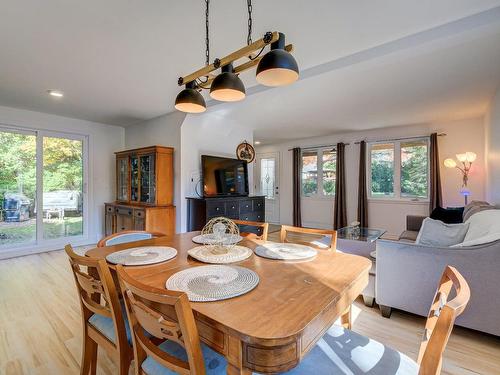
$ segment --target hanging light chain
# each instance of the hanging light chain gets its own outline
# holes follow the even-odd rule
[[[205,51],[206,59],[206,65],[208,66],[210,63],[210,50],[209,31],[209,10],[210,0],[205,0],[206,5],[205,20],[205,26],[206,36],[205,40],[206,46],[206,53]]]
[[[248,18],[248,26],[247,45],[253,44],[252,43],[252,21],[253,23],[252,16],[252,11],[253,9],[251,0],[247,0]]]

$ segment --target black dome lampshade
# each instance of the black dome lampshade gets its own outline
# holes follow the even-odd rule
[[[194,82],[189,82],[186,86],[186,88],[179,93],[176,98],[175,103],[175,108],[180,111],[188,113],[200,113],[206,111],[206,106],[205,101],[202,95],[196,90],[196,86]]]
[[[228,64],[221,68],[221,73],[213,81],[211,85],[210,91],[210,95],[212,98],[220,101],[229,102],[239,101],[244,99],[246,95],[244,84],[238,76],[238,75],[233,72],[233,68],[232,64]]]
[[[267,86],[281,86],[290,84],[296,81],[299,76],[299,72],[298,65],[295,59],[289,52],[285,51],[285,36],[283,33],[279,33],[279,40],[271,44],[271,50],[263,56],[258,65],[256,73],[256,80],[261,84]]]

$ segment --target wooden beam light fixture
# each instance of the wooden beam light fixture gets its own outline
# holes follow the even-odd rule
[[[200,93],[202,89],[210,90],[210,95],[213,99],[223,101],[238,101],[244,99],[246,94],[244,85],[238,75],[243,72],[257,66],[256,77],[257,82],[266,86],[279,86],[291,84],[299,78],[299,70],[297,62],[291,54],[294,46],[285,44],[285,34],[278,32],[266,32],[263,37],[253,42],[251,38],[252,12],[251,0],[248,0],[248,32],[247,45],[233,52],[226,56],[209,63],[208,15],[209,5],[209,0],[205,0],[206,4],[206,65],[194,72],[178,79],[178,86],[185,85],[185,89],[179,93],[176,99],[175,108],[183,112],[196,113],[204,112],[206,108],[205,101]],[[236,61],[244,58],[249,60],[235,66]],[[270,50],[262,56],[263,51],[269,44]],[[221,73],[217,75],[211,73],[221,68]]]

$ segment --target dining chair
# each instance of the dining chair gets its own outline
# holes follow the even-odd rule
[[[96,374],[97,356],[98,345],[105,349],[111,357],[114,357],[118,366],[118,374],[123,375],[128,373],[133,354],[131,343],[131,337],[125,310],[121,302],[110,271],[105,260],[99,260],[88,257],[83,257],[76,254],[71,245],[66,245],[65,250],[68,256],[75,281],[81,307],[83,334],[83,342],[81,368],[80,375]]]
[[[264,222],[247,221],[241,220],[231,220],[235,223],[242,226],[248,226],[256,228],[259,230],[262,230],[262,234],[258,235],[254,233],[240,232],[240,234],[244,237],[252,238],[267,241],[269,226],[269,224]]]
[[[134,353],[135,375],[154,375],[187,374],[198,375],[206,373],[212,375],[226,374],[227,361],[223,356],[217,353],[200,341],[197,327],[189,301],[185,293],[150,287],[140,283],[129,276],[124,268],[119,265],[117,271],[124,297],[131,330]],[[161,312],[161,305],[172,313],[166,314]],[[159,346],[154,342],[154,338],[164,340]]]
[[[338,373],[345,373],[379,375],[413,374],[424,375],[440,375],[442,364],[442,356],[453,328],[455,320],[465,309],[470,298],[470,290],[465,278],[454,268],[448,265],[443,273],[429,311],[422,340],[420,346],[418,358],[416,362],[405,355],[376,341],[339,326],[332,326],[297,367],[284,374],[290,375],[307,374],[322,375]],[[455,296],[449,301],[450,294]]]
[[[149,239],[157,237],[165,236],[164,234],[156,232],[140,231],[135,231],[129,230],[131,231],[124,231],[112,234],[108,236],[103,238],[97,243],[97,247],[100,247],[116,245],[131,242]]]
[[[336,243],[337,235],[335,230],[316,229],[310,228],[306,228],[284,225],[282,224],[280,234],[280,241],[284,243],[286,242],[303,244],[314,247],[319,249],[324,250],[328,249],[334,251],[336,250]],[[303,239],[303,236],[295,236],[298,238],[290,240],[288,237],[289,232],[290,233],[309,236],[310,235],[323,236],[317,240],[308,241]]]

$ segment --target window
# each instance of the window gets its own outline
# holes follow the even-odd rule
[[[429,189],[429,185],[428,138],[417,139],[378,143],[371,143],[369,154],[369,190],[371,198],[404,199],[428,199]]]
[[[302,152],[302,195],[306,197],[331,197],[335,195],[336,167],[336,152],[331,149],[318,149],[314,150],[307,150]]]
[[[275,157],[271,158],[264,158],[260,159],[261,166],[260,167],[260,193],[268,199],[275,199]]]
[[[67,237],[82,239],[86,234],[86,209],[87,201],[85,197],[86,167],[86,137],[77,135],[61,134],[45,131],[2,128],[0,130],[0,251],[16,246],[34,246],[56,241],[67,242]]]

